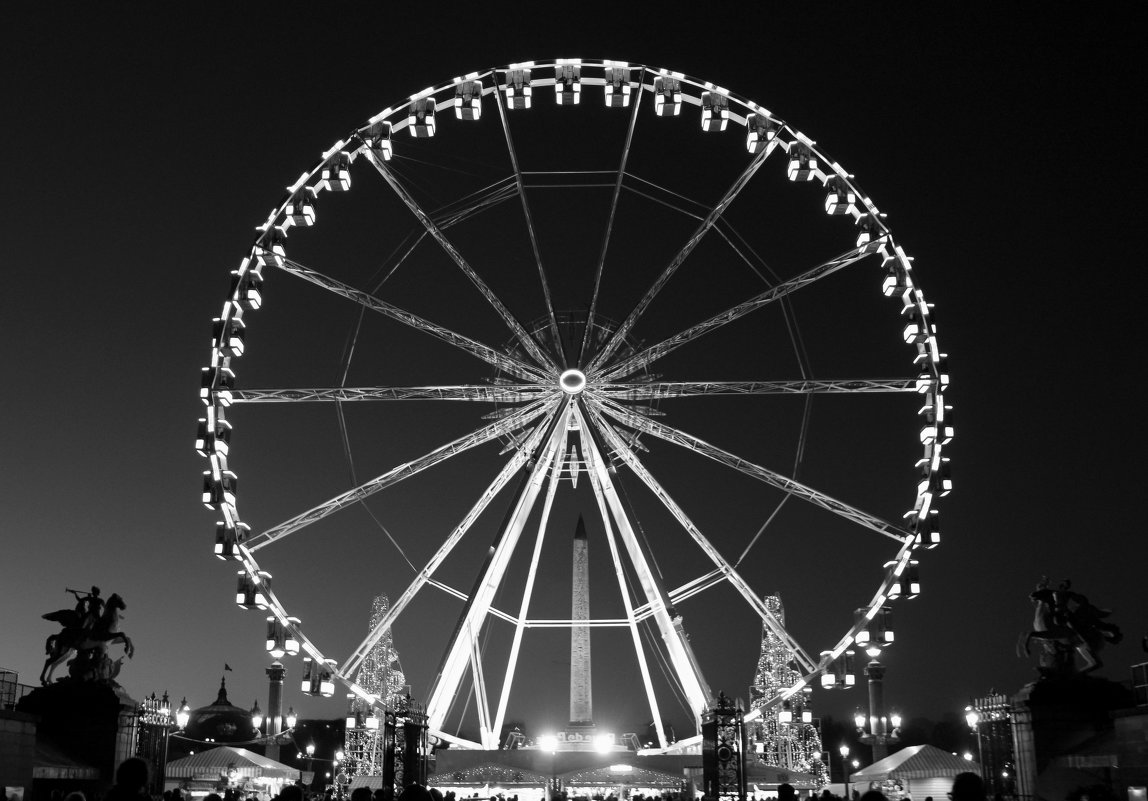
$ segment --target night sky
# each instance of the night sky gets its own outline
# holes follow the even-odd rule
[[[1135,377],[1140,250],[1134,247],[1145,182],[1141,46],[1122,10],[1078,15],[1066,6],[759,4],[737,16],[682,6],[527,5],[433,12],[407,4],[330,3],[308,16],[269,4],[154,6],[7,3],[0,12],[4,174],[1,316],[8,364],[0,498],[2,665],[35,684],[45,638],[56,629],[39,615],[74,603],[64,587],[120,592],[128,606],[122,626],[138,647],[119,679],[133,697],[166,690],[196,706],[211,703],[225,662],[232,702],[266,704],[263,615],[233,605],[235,566],[211,557],[215,517],[197,502],[204,461],[193,451],[199,379],[228,282],[269,211],[328,147],[382,109],[457,75],[529,59],[610,58],[683,72],[759,102],[841,163],[881,208],[936,310],[941,348],[949,354],[958,435],[950,449],[956,491],[942,502],[944,544],[922,557],[923,595],[895,607],[898,644],[887,652],[886,697],[906,715],[941,718],[991,689],[1012,693],[1033,677],[1033,661],[1015,656],[1016,637],[1032,625],[1028,593],[1042,576],[1071,581],[1125,630],[1126,642],[1105,651],[1102,675],[1124,681],[1147,628],[1142,521],[1133,508],[1142,449]],[[397,596],[425,560],[498,469],[497,447],[486,446],[263,553],[277,590],[319,648],[341,659],[363,638],[374,594]],[[346,406],[350,464],[333,405],[236,408],[233,447],[242,513],[257,531],[483,424],[488,405],[396,403]],[[361,324],[354,306],[274,273],[236,370],[241,387],[352,385],[481,382],[492,374],[482,363],[376,318]],[[789,501],[742,567],[756,590],[782,593],[793,633],[813,655],[836,642],[877,586],[889,543]],[[917,397],[817,398],[800,477],[872,513],[893,520],[913,503]],[[795,315],[817,377],[910,375],[910,352],[898,339],[897,307],[879,294],[881,272],[869,262],[795,300]],[[362,160],[346,197],[321,197],[315,230],[289,238],[288,254],[364,289],[378,285],[415,220]],[[824,217],[821,186],[790,186],[776,153],[730,210],[730,219],[778,272],[794,274],[850,247],[852,226]],[[427,143],[396,136],[396,167],[429,208],[509,174],[499,121],[490,97],[473,130],[441,114],[439,135]],[[650,443],[649,466],[708,534],[736,558],[780,499],[773,491],[659,443]],[[663,419],[788,474],[793,468],[800,406],[771,398],[662,402]],[[511,122],[519,155],[535,169],[616,169],[626,112],[606,114],[597,89],[587,89],[581,110],[592,137],[556,113],[549,89]],[[633,171],[699,200],[719,196],[735,173],[710,173],[688,154],[710,148],[721,166],[745,157],[740,130],[702,135],[690,105],[676,121],[639,115]],[[424,245],[380,290],[380,296],[500,348],[510,336],[439,251]],[[666,361],[665,380],[794,378],[799,370],[778,311]],[[458,227],[457,242],[499,295],[526,322],[538,315],[536,274],[516,199]],[[697,223],[631,199],[634,214],[607,260],[602,312],[620,320]],[[744,698],[753,675],[761,629],[728,592],[681,605],[711,688]],[[762,285],[708,242],[672,281],[642,336],[651,342],[754,292]],[[608,189],[530,195],[555,276],[589,276],[598,253]],[[522,699],[510,713],[540,730],[565,723],[568,633],[557,629],[530,641],[520,665]],[[396,626],[395,641],[415,696],[425,697],[460,602],[439,593],[422,598]],[[649,718],[628,688],[636,672],[614,629],[593,644],[599,720],[622,732]],[[626,486],[670,584],[701,569],[632,480]],[[561,617],[571,578],[560,554],[587,493],[584,485],[556,512],[551,541],[558,567],[544,575],[538,601]],[[495,504],[445,575],[463,591],[506,506]],[[286,701],[309,716],[341,716],[345,702],[303,698],[290,660]],[[866,700],[862,691],[814,694],[817,713],[844,716]],[[586,284],[555,277],[571,308],[587,303]],[[601,522],[587,518],[593,560],[606,566]],[[617,601],[595,589],[594,614],[614,614]],[[356,354],[348,369],[342,356],[357,329]],[[509,591],[497,605],[514,611],[519,595]]]

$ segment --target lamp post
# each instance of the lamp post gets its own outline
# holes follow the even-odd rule
[[[263,716],[257,700],[256,699],[250,711],[253,728],[255,729],[254,736],[256,738],[260,735],[260,731],[263,721]]]
[[[895,711],[886,716],[883,689],[883,678],[887,668],[874,658],[867,666],[865,671],[869,681],[869,710],[868,717],[859,707],[855,713],[854,720],[861,742],[871,746],[873,761],[878,761],[888,756],[888,744],[899,742],[900,734],[901,716]]]
[[[988,695],[976,698],[965,708],[965,719],[970,729],[976,736],[981,775],[989,796],[998,794],[1006,796],[1017,794],[1015,761],[1017,757],[1014,743],[1013,712],[1010,699],[1003,694],[991,690]]]
[[[166,780],[166,771],[171,737],[184,731],[189,723],[191,711],[185,696],[174,714],[175,729],[166,732],[163,741],[162,756],[159,767],[159,790],[163,791]],[[164,708],[160,711],[165,714],[170,714],[170,708],[167,701],[167,693],[165,692],[163,700]]]
[[[848,745],[842,744],[838,749],[842,759],[841,761],[843,774],[843,780],[845,792],[845,797],[846,801],[850,801],[851,797],[849,791],[849,777],[847,760],[850,750]]]
[[[965,706],[965,720],[971,731],[975,734],[976,738],[978,753],[978,761],[981,767],[982,781],[984,778],[984,760],[983,745],[980,730],[978,725],[980,720],[980,713],[971,705]]]

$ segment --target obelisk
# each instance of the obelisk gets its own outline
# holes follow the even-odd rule
[[[590,633],[588,625],[579,625],[577,621],[589,621],[589,579],[587,534],[583,519],[580,514],[573,538],[573,567],[571,627],[570,683],[570,728],[593,727],[591,680],[591,664]]]

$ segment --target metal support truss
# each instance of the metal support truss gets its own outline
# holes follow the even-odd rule
[[[781,283],[743,302],[712,316],[708,319],[656,344],[651,346],[605,370],[596,379],[607,381],[639,371],[679,347],[713,330],[736,320],[771,303],[775,302],[872,254],[869,245],[852,249],[797,276]],[[601,364],[601,359],[595,359],[596,364]]]
[[[345,669],[346,673],[353,673],[402,612],[424,585],[431,584],[442,587],[432,576],[481,514],[518,471],[526,465],[559,408],[559,404],[555,402],[544,419],[537,424],[523,446],[516,451],[499,473],[403,593],[391,606],[368,636],[347,660]],[[464,601],[468,597],[459,593]]]
[[[557,348],[561,348],[561,338],[550,290],[544,269],[533,220],[526,195],[522,172],[520,168],[504,104],[497,100],[497,90],[495,104],[498,110],[507,145],[507,149],[516,181],[519,195],[537,269],[548,319],[550,333]],[[565,354],[559,353],[559,357],[565,367]]]
[[[442,231],[406,190],[380,159],[369,148],[364,151],[370,162],[437,242],[500,316],[522,346],[543,369],[557,371],[557,366],[487,285],[448,239]]]
[[[659,706],[654,692],[650,673],[641,639],[641,633],[638,628],[639,619],[635,611],[627,584],[614,529],[611,523],[608,507],[601,484],[598,478],[599,473],[596,465],[591,464],[588,471],[592,487],[606,534],[619,591],[626,615],[626,624],[630,632],[644,688],[657,735],[659,747],[665,749],[669,744],[667,739]],[[593,455],[589,458],[600,459],[601,453],[591,448],[590,437],[585,433],[587,421],[580,413],[583,453]]]
[[[436,400],[514,403],[536,400],[553,392],[549,386],[541,387],[536,384],[518,384],[514,385],[453,385],[431,386],[295,388],[232,390],[232,403],[329,402],[381,401],[398,400]]]
[[[515,358],[384,301],[289,259],[285,259],[280,269],[353,301],[370,310],[380,313],[389,318],[431,335],[449,344],[472,354],[496,368],[514,375],[527,382],[534,381],[550,383],[548,376],[542,371]]]
[[[588,375],[600,368],[625,340],[650,303],[730,205],[775,148],[777,142],[773,141],[759,152],[712,209],[679,252],[653,284],[598,354],[594,357],[587,370]]]
[[[549,482],[530,563],[525,582],[518,617],[514,622],[515,628],[496,713],[493,730],[496,734],[501,733],[515,673],[523,635],[526,627],[528,614],[548,523],[558,486],[561,466],[559,461],[549,475]],[[566,448],[564,439],[559,448],[559,453],[565,453]]]
[[[879,393],[912,393],[917,391],[917,379],[798,379],[785,381],[713,381],[594,384],[594,392],[596,396],[622,401],[650,400],[707,395],[799,395],[845,393],[852,394]],[[238,399],[239,393],[233,395]]]
[[[469,600],[464,608],[431,692],[427,710],[430,729],[441,729],[457,691],[472,648],[471,640],[480,630],[490,609],[494,595],[506,571],[512,554],[547,475],[560,457],[560,444],[564,441],[572,402],[567,399],[545,447],[544,454],[535,464],[528,481],[492,548]]]
[[[589,466],[592,470],[598,486],[596,492],[604,501],[615,522],[640,586],[652,611],[652,616],[665,643],[671,664],[695,719],[695,724],[700,725],[701,714],[714,700],[705,681],[681,624],[681,616],[671,615],[671,608],[666,594],[650,566],[650,562],[630,521],[607,468],[608,462],[592,436],[584,436],[583,441]],[[588,422],[582,417],[583,431]]]
[[[294,532],[364,499],[391,485],[410,477],[455,455],[517,430],[545,412],[544,401],[540,400],[528,405],[509,416],[433,450],[423,456],[395,467],[381,475],[255,536],[250,540],[249,549],[254,552]]]
[[[888,522],[853,507],[792,479],[741,458],[677,429],[655,422],[646,417],[636,414],[609,400],[596,404],[596,408],[624,425],[696,452],[794,496],[834,513],[863,527],[874,531],[902,543],[912,539],[912,534]]]
[[[771,612],[762,599],[709,541],[635,455],[608,423],[602,419],[599,410],[592,405],[588,412],[611,446],[689,534],[696,544],[760,617],[764,625],[770,629],[794,655],[796,660],[808,671],[814,670],[816,664]]]
[[[608,248],[623,184],[623,180],[638,117],[638,111],[645,92],[640,90],[632,100],[632,106],[629,124],[615,181],[608,220],[605,228],[601,250],[595,272],[595,280],[587,315],[587,320],[577,358],[577,364],[582,365],[589,346],[593,323],[596,316],[601,282]]]

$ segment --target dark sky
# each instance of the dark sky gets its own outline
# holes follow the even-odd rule
[[[0,663],[34,683],[51,626],[38,615],[71,604],[63,588],[96,585],[126,598],[125,629],[139,650],[120,680],[135,697],[165,689],[197,706],[211,702],[224,662],[234,703],[266,702],[262,616],[233,606],[234,568],[211,558],[214,517],[198,503],[201,460],[193,451],[198,381],[229,278],[284,188],[368,116],[455,76],[527,59],[611,58],[680,71],[755,100],[808,136],[858,178],[912,257],[950,359],[958,435],[950,451],[957,490],[943,502],[944,545],[921,558],[925,594],[896,608],[898,646],[888,652],[887,697],[907,714],[940,717],[992,688],[1013,692],[1032,676],[1031,661],[1015,657],[1015,638],[1032,624],[1028,592],[1042,575],[1071,581],[1125,628],[1126,642],[1105,652],[1105,676],[1124,680],[1148,623],[1142,592],[1146,549],[1133,502],[1143,472],[1135,374],[1137,295],[1145,117],[1141,60],[1131,18],[1054,8],[1002,10],[992,5],[757,4],[736,14],[681,5],[483,6],[477,10],[337,2],[305,15],[266,4],[109,7],[19,3],[0,10],[4,173],[1,312],[8,352],[0,511],[3,629]],[[498,469],[491,452],[455,460],[386,497],[267,555],[278,589],[318,646],[340,659],[363,637],[373,594],[399,594],[412,573],[378,527],[382,524],[419,565]],[[794,633],[811,653],[833,645],[878,584],[885,544],[788,503],[775,536],[756,546],[744,570],[758,591],[781,591]],[[873,514],[895,517],[913,502],[914,398],[889,400],[826,398],[815,403],[801,476]],[[245,517],[260,531],[351,485],[333,407],[237,410],[234,459]],[[242,386],[337,385],[355,309],[273,274],[239,373]],[[908,368],[892,302],[881,297],[873,265],[824,285],[795,305],[818,376],[879,378]],[[851,231],[823,220],[820,187],[788,185],[779,153],[729,214],[772,266],[793,273],[848,248]],[[363,287],[414,221],[361,162],[350,194],[322,207],[313,238],[298,245],[317,267]],[[653,443],[649,466],[710,535],[737,555],[778,500],[765,489]],[[346,410],[359,480],[481,425],[480,410],[394,404]],[[451,118],[432,142],[412,144],[398,164],[428,207],[507,172],[491,99],[472,137]],[[795,449],[793,405],[761,398],[669,408],[664,420],[788,472]],[[368,319],[348,384],[480,381],[490,373],[466,357]],[[427,249],[380,294],[498,347],[509,338],[438,252]],[[589,89],[583,110],[603,134],[583,135],[555,116],[548,90],[537,97],[538,119],[511,120],[522,155],[540,168],[616,166],[618,116],[607,118]],[[668,363],[666,379],[795,378],[792,349],[777,316]],[[759,627],[718,596],[682,610],[713,689],[744,697],[757,657]],[[662,210],[620,233],[602,307],[620,319],[693,225]],[[696,108],[672,122],[640,116],[635,170],[704,200],[726,184],[694,160]],[[524,240],[502,209],[458,232],[476,266],[525,320],[536,285]],[[749,293],[743,274],[720,272],[721,253],[702,249],[651,316],[648,337],[675,330]],[[584,189],[559,199],[540,192],[535,210],[557,273],[588,274],[579,246],[596,256],[605,193]],[[520,669],[525,699],[513,714],[542,726],[564,723],[566,635],[548,632],[532,642]],[[400,622],[394,637],[416,695],[426,694],[457,602],[434,596]],[[594,646],[600,703],[624,730],[645,713],[613,695],[635,672],[613,634]],[[464,590],[505,501],[450,576]],[[311,715],[341,715],[343,702],[302,700],[291,661],[287,701]],[[860,692],[816,695],[817,709],[842,716],[866,700]],[[662,566],[668,576],[692,569],[689,553],[666,532]],[[547,575],[539,596],[561,606],[566,568]],[[573,531],[574,501],[556,511],[556,531]],[[601,524],[590,522],[591,550],[604,558]],[[712,147],[732,159],[740,132]],[[653,514],[647,533],[657,539],[667,527]],[[586,293],[558,282],[581,305]]]

